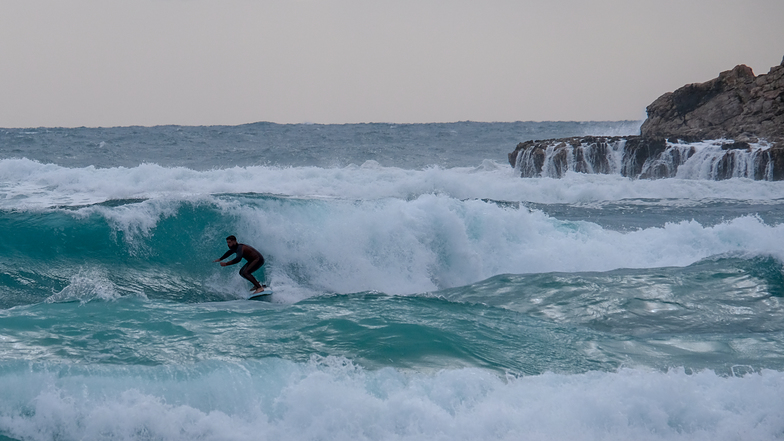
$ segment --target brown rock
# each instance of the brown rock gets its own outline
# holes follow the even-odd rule
[[[647,107],[648,117],[641,127],[641,134],[644,138],[699,139],[703,140],[724,138],[747,141],[754,137],[776,142],[784,141],[784,61],[782,65],[771,68],[769,73],[755,77],[751,69],[744,65],[738,65],[734,69],[720,73],[718,78],[702,83],[689,84],[674,91],[664,94]]]

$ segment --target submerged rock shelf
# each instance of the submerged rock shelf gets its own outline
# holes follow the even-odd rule
[[[645,138],[641,136],[615,137],[593,137],[589,136],[519,143],[514,152],[509,154],[509,163],[520,172],[521,177],[544,177],[559,178],[568,172],[616,174],[631,178],[654,179],[675,177],[718,180],[734,178],[746,178],[758,180],[784,180],[784,149],[765,142],[749,143],[723,139],[696,142],[670,141],[660,138]]]

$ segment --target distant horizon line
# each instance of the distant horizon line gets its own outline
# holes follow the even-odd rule
[[[0,130],[67,129],[104,129],[127,128],[146,128],[169,127],[237,127],[264,124],[286,126],[286,125],[327,126],[366,125],[419,125],[442,124],[462,124],[466,123],[487,124],[543,123],[642,123],[645,119],[623,119],[621,120],[532,120],[500,121],[486,121],[468,120],[433,122],[386,122],[382,121],[374,122],[321,123],[313,122],[283,123],[268,121],[258,121],[246,123],[232,124],[161,124],[147,125],[139,124],[104,126],[89,126],[85,125],[75,126],[42,126],[0,127]]]

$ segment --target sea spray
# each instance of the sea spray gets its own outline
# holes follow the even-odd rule
[[[428,374],[385,369],[367,372],[348,361],[328,357],[297,364],[274,359],[239,363],[213,362],[182,367],[42,366],[5,368],[0,379],[0,388],[6,398],[0,406],[0,431],[13,439],[195,439],[314,439],[498,439],[611,439],[692,440],[775,439],[784,429],[784,421],[776,410],[784,406],[781,373],[770,371],[725,377],[706,371],[688,373],[678,369],[666,372],[626,369],[611,373],[590,373],[575,375],[548,374],[503,379],[476,369],[447,370]]]

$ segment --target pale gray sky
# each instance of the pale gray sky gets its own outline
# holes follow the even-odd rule
[[[748,64],[757,75],[780,63],[784,54],[784,0],[356,0],[0,0],[0,127],[239,124],[260,121],[287,123],[413,122],[644,119],[646,106],[661,94],[689,83],[706,81],[739,64]]]

